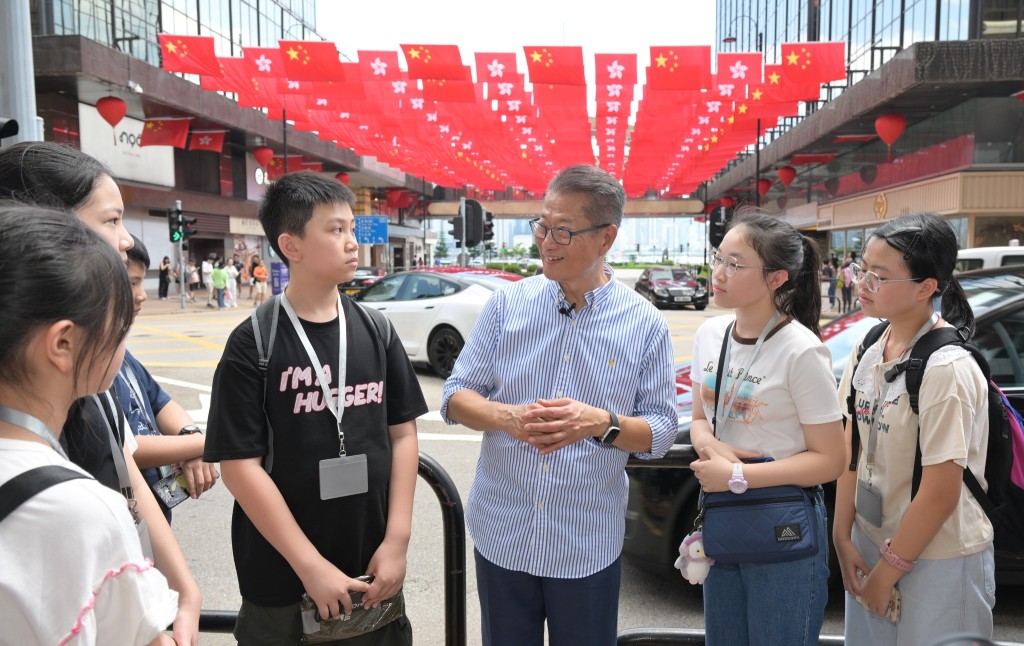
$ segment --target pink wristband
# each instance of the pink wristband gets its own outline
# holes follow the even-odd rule
[[[891,550],[891,539],[886,539],[879,549],[880,553],[887,563],[905,573],[909,572],[915,567],[916,561],[906,561],[902,559]]]

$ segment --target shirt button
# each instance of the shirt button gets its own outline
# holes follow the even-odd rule
[[[563,395],[563,391],[559,390],[557,393],[557,397],[561,398]]]
[[[550,468],[550,465],[546,464],[543,466],[543,470],[545,473],[549,472]]]
[[[567,353],[564,357],[564,361],[567,362],[571,361],[570,360],[570,355],[568,354]]]
[[[543,502],[539,502],[537,505],[537,507],[539,510],[543,510],[544,509],[544,505]]]
[[[576,319],[572,319],[571,322],[571,326],[575,326],[577,322]]]

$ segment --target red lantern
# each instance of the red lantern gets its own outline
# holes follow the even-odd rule
[[[257,161],[262,167],[266,168],[273,158],[274,156],[273,150],[269,147],[265,146],[261,146],[253,149],[253,155]]]
[[[126,114],[127,108],[125,101],[120,98],[112,96],[108,96],[98,100],[96,104],[96,109],[104,120],[114,127],[121,121]]]
[[[736,206],[736,199],[731,196],[723,196],[720,201],[721,205],[726,208],[732,208]]]
[[[786,166],[778,169],[778,177],[783,186],[787,188],[794,180],[797,174],[796,170],[790,166]]]
[[[902,115],[895,113],[887,113],[878,117],[875,121],[875,128],[878,135],[887,145],[889,150],[888,159],[891,163],[891,147],[895,143],[905,130],[906,124],[906,119]]]
[[[337,180],[341,183],[346,186],[350,184],[350,176],[346,173],[340,172],[335,175]]]
[[[765,179],[760,179],[757,184],[757,188],[758,192],[761,196],[765,196],[771,189],[772,184],[771,180]]]

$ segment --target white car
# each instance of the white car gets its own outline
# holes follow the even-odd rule
[[[437,375],[444,378],[450,375],[455,362],[485,303],[495,289],[522,278],[515,274],[487,269],[451,267],[400,272],[381,279],[354,297],[365,305],[381,311],[392,323],[402,342],[411,362],[428,364]]]

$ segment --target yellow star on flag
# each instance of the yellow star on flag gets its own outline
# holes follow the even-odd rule
[[[799,60],[799,56],[794,49],[789,54],[785,56],[788,65],[797,65]]]
[[[732,115],[730,115],[727,119],[727,123],[731,125],[732,124],[734,123],[735,119],[736,118]]]
[[[176,53],[176,47],[174,43],[170,42],[169,42],[165,45],[169,53]]]
[[[752,95],[753,100],[757,101],[761,100],[761,97],[763,93],[760,89],[755,89]]]
[[[780,75],[773,71],[769,76],[770,84],[775,85],[779,85]]]
[[[746,104],[742,104],[738,107],[737,111],[741,114],[746,114],[748,108]]]
[[[666,67],[667,57],[664,56],[664,54],[660,54],[655,60],[657,64],[657,67]]]
[[[533,51],[530,56],[532,60],[534,63],[538,63],[542,60],[542,56],[539,52],[535,51]]]
[[[411,48],[408,52],[410,58],[417,59],[419,58],[420,52],[415,48]]]
[[[299,56],[299,52],[293,48],[291,48],[286,52],[291,60],[298,60]]]

